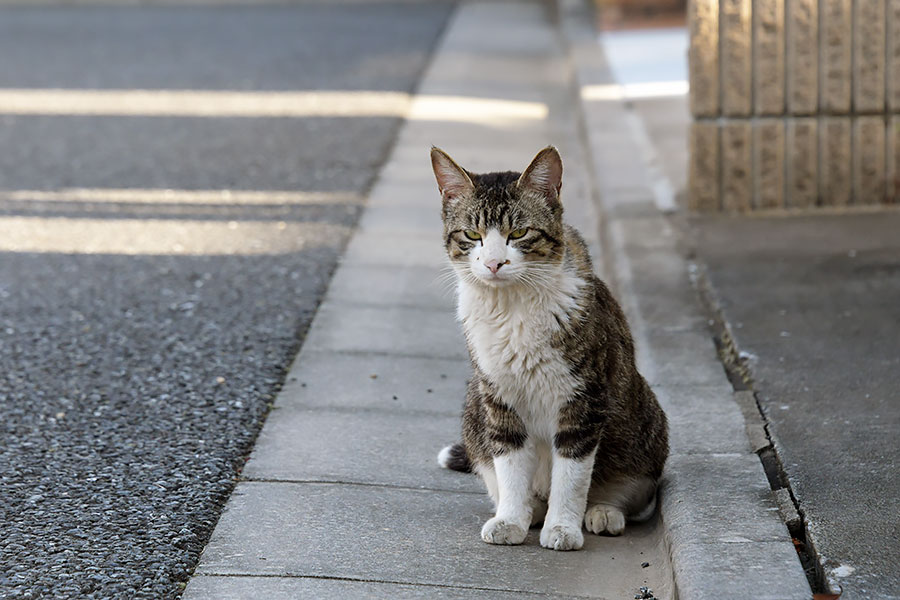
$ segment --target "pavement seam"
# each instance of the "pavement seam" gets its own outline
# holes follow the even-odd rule
[[[387,308],[407,310],[416,310],[425,312],[445,314],[455,314],[452,308],[431,305],[417,304],[391,303],[381,303],[362,301],[349,300],[333,296],[326,299],[332,304],[340,307],[353,308],[369,308],[380,309]]]
[[[447,356],[424,354],[380,351],[376,350],[339,349],[323,348],[308,348],[304,345],[303,352],[319,355],[339,355],[353,357],[379,357],[402,358],[464,363],[469,363],[468,358],[464,358],[459,355]]]
[[[319,348],[309,350],[318,354],[330,353],[348,356],[369,357],[383,357],[432,360],[437,361],[449,361],[468,362],[461,354],[449,354],[443,355],[423,354],[407,352],[368,350],[344,349]]]
[[[329,576],[322,575],[264,574],[222,573],[205,572],[196,574],[201,577],[218,577],[282,579],[307,579],[341,581],[365,583],[373,583],[408,586],[473,591],[480,591],[497,592],[505,594],[516,594],[532,596],[539,598],[557,598],[577,600],[598,600],[596,596],[573,595],[553,595],[527,590],[514,590],[503,588],[475,586],[467,586],[420,582],[367,578],[360,578]]]
[[[300,479],[249,477],[247,478],[240,478],[240,481],[250,483],[271,483],[304,485],[309,484],[358,486],[359,487],[370,487],[404,491],[421,492],[431,492],[476,495],[483,496],[484,492],[478,491],[456,490],[426,487],[416,487],[382,483],[337,480],[317,479]]]
[[[287,409],[308,412],[339,414],[369,414],[399,416],[450,418],[455,418],[459,417],[459,411],[445,411],[421,409],[396,409],[391,407],[369,406],[357,406],[345,405],[341,406],[321,405],[314,405],[303,403],[296,403],[289,406],[279,405],[272,410],[283,410]]]

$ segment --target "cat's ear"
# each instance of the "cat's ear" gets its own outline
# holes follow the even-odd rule
[[[521,190],[528,190],[536,192],[546,198],[549,203],[558,204],[561,187],[562,173],[563,168],[561,158],[556,148],[549,145],[538,153],[520,177],[516,186]]]
[[[436,147],[431,148],[431,161],[438,186],[444,202],[452,202],[462,196],[474,192],[474,186],[467,172],[458,165],[448,154]]]

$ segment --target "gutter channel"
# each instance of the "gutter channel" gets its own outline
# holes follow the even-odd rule
[[[778,505],[780,514],[787,527],[810,586],[814,594],[830,595],[836,598],[841,594],[841,588],[833,589],[829,583],[822,564],[822,557],[817,551],[809,532],[808,521],[800,501],[795,495],[778,451],[778,444],[770,423],[759,401],[759,393],[754,389],[750,355],[741,351],[710,281],[705,266],[699,263],[693,251],[689,255],[691,281],[709,318],[708,323],[709,330],[715,344],[720,361],[733,388],[749,429],[756,425],[753,421],[758,420],[767,443],[754,443],[754,449],[762,465]],[[751,434],[751,443],[755,442]]]

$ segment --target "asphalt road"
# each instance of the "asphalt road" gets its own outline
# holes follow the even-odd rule
[[[0,432],[0,598],[166,598],[176,596],[191,573],[307,327],[358,212],[360,202],[392,142],[400,120],[389,116],[261,118],[134,116],[17,115],[0,113]],[[451,4],[371,4],[338,6],[164,8],[158,7],[0,8],[0,88],[53,88],[277,91],[334,90],[412,91],[449,14]],[[272,194],[215,196],[197,190],[308,191],[288,198]],[[132,195],[104,190],[151,190]],[[178,190],[168,197],[153,190]]]
[[[900,479],[896,476],[900,457],[900,283],[900,212],[879,214],[776,218],[711,218],[698,221],[697,250],[709,268],[709,276],[740,349],[749,354],[754,387],[778,443],[777,450],[828,575],[843,589],[842,600],[900,598],[900,549],[894,539],[900,524]]]

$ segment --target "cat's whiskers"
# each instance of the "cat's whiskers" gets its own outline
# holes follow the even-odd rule
[[[559,267],[558,263],[549,263],[545,264],[533,263],[529,263],[517,274],[520,280],[529,284],[536,291],[541,291],[537,288],[552,287],[558,283],[559,279],[563,272]]]
[[[449,263],[442,266],[438,274],[434,278],[433,282],[439,286],[444,294],[445,294],[455,291],[456,286],[459,279],[459,275],[454,265]]]

